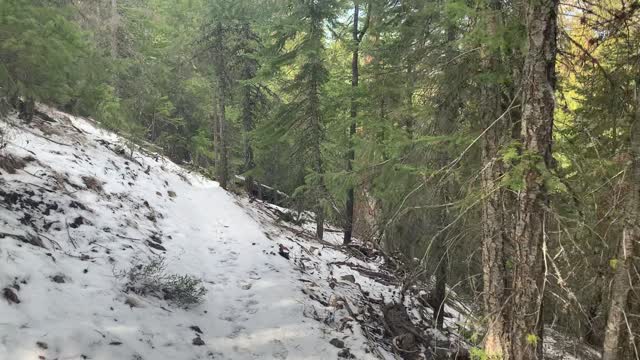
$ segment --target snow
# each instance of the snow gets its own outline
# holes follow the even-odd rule
[[[301,275],[292,261],[276,255],[278,242],[293,247],[292,241],[270,240],[265,233],[277,231],[275,226],[256,221],[238,198],[220,188],[217,183],[186,171],[162,157],[134,151],[135,162],[127,158],[126,141],[86,120],[46,109],[60,123],[39,125],[26,131],[12,127],[8,146],[3,152],[22,157],[30,155],[37,159],[12,175],[2,171],[0,187],[5,191],[34,191],[33,199],[57,203],[61,209],[31,220],[32,225],[20,224],[21,212],[0,207],[0,232],[22,235],[39,231],[47,249],[41,249],[8,236],[0,240],[0,287],[18,284],[21,290],[14,290],[22,302],[15,304],[0,300],[0,359],[37,359],[39,355],[49,359],[316,359],[335,358],[339,350],[328,342],[334,337],[343,338],[358,359],[376,358],[366,352],[366,341],[358,331],[345,333],[304,316],[312,301],[302,291]],[[129,307],[124,300],[133,296],[124,292],[124,278],[116,276],[136,262],[154,257],[161,252],[146,246],[145,241],[155,233],[162,239],[168,272],[193,275],[203,279],[207,292],[203,302],[189,309],[176,308],[161,299],[135,296],[140,307]],[[102,192],[83,186],[83,177],[92,176],[102,184]],[[203,347],[191,343],[197,335],[190,326],[202,328]],[[67,228],[79,215],[88,221],[76,228]],[[88,206],[86,210],[69,207],[73,200]],[[64,275],[65,283],[52,282],[54,275]],[[68,179],[63,188],[55,181],[56,176]],[[37,341],[46,344],[47,350],[36,346]],[[46,232],[43,225],[56,220]],[[126,150],[124,155],[116,153],[120,147]],[[39,187],[58,190],[40,192]],[[155,213],[155,223],[146,217]],[[70,146],[53,143],[45,137]],[[170,198],[169,190],[177,195]]]
[[[101,128],[91,120],[72,116],[41,105],[38,106],[55,120],[54,124],[37,118],[30,126],[13,116],[0,121],[0,132],[7,134],[8,146],[0,151],[0,157],[10,155],[19,158],[31,157],[24,168],[11,174],[0,166],[0,289],[10,288],[21,300],[17,305],[0,297],[0,360],[55,359],[234,359],[336,359],[340,350],[329,342],[339,338],[357,359],[395,359],[387,342],[380,341],[381,327],[361,325],[381,314],[372,314],[371,298],[379,301],[378,310],[385,304],[399,300],[400,281],[385,282],[356,271],[354,267],[388,275],[382,256],[358,256],[340,247],[342,233],[328,225],[323,244],[313,239],[313,214],[302,213],[303,225],[282,222],[276,214],[291,210],[229,193],[213,181],[184,169],[161,156],[132,145],[125,139]],[[200,304],[183,309],[162,299],[127,292],[125,272],[136,264],[145,263],[163,256],[169,273],[186,274],[202,279],[207,292]],[[452,331],[476,323],[468,306],[453,298],[445,308],[445,324]],[[429,323],[433,313],[415,305],[417,293],[404,299],[415,323]],[[458,342],[468,346],[454,331],[443,334],[431,329],[430,334],[439,341]],[[45,248],[21,241],[39,236]],[[290,260],[277,254],[281,244],[290,250]],[[558,354],[556,346],[549,347],[549,353]],[[205,345],[193,345],[199,337]]]

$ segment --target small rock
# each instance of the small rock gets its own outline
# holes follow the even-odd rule
[[[197,346],[201,346],[205,345],[205,342],[198,336],[192,340],[192,344]]]
[[[111,345],[117,346],[122,344],[122,342],[118,341],[113,341],[108,344]]]
[[[53,282],[60,283],[65,283],[65,277],[63,275],[57,274],[59,275],[56,275],[51,278]]]
[[[38,347],[44,350],[48,349],[48,344],[44,342],[40,341],[37,341],[36,344]]]
[[[176,197],[177,195],[174,191],[170,190],[168,190],[167,193],[168,196],[172,198]]]
[[[330,340],[330,344],[331,344],[336,347],[341,349],[344,348],[344,341],[341,340],[336,338],[334,338]]]
[[[355,279],[354,275],[352,275],[348,274],[350,275],[345,275],[341,276],[341,279],[347,281],[352,282],[350,283],[355,283],[356,280]]]
[[[329,306],[334,307],[338,307],[338,298],[335,294],[331,294],[328,301]]]
[[[86,223],[84,218],[82,216],[76,217],[70,225],[69,223],[69,227],[73,228],[77,228],[82,225]]]
[[[353,359],[355,359],[355,355],[351,354],[349,349],[347,347],[339,352],[338,353],[338,358]]]
[[[155,249],[163,251],[166,251],[166,248],[163,246],[159,244],[155,243],[151,241],[146,241],[147,245]]]
[[[18,297],[12,289],[7,287],[3,289],[3,295],[4,297],[10,304],[13,303],[19,304],[20,302],[19,298]]]
[[[289,249],[283,245],[281,244],[279,244],[279,249],[278,254],[285,258],[285,259],[289,260],[290,258],[289,253]]]
[[[88,269],[86,267],[83,271],[84,274],[88,273]]]
[[[201,329],[197,326],[193,325],[194,326],[190,326],[190,329],[196,332],[197,333],[201,334],[203,333]]]

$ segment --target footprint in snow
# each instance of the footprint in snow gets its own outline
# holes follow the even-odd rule
[[[283,360],[287,359],[289,353],[287,349],[284,345],[280,340],[275,339],[270,341],[270,344],[273,348],[272,354],[273,358]]]
[[[258,312],[258,308],[255,306],[259,305],[259,302],[258,301],[253,299],[250,299],[246,301],[244,305],[248,314],[254,314]]]
[[[249,290],[253,286],[253,282],[249,282],[244,280],[239,280],[237,283],[238,287],[239,287],[243,290]]]
[[[249,272],[249,278],[253,280],[260,280],[261,278],[261,277],[257,271],[253,270]]]
[[[239,336],[242,331],[246,329],[244,326],[236,325],[235,327],[234,325],[232,332],[226,336],[227,338],[232,339],[233,339]]]
[[[238,258],[239,254],[238,253],[234,251],[230,251],[226,257],[220,260],[220,263],[225,264],[230,263],[233,265]]]

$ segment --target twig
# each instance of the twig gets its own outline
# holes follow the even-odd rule
[[[66,218],[65,217],[65,221],[67,233],[70,241],[73,246],[77,249],[77,246],[74,239],[72,237],[69,230],[69,226]]]
[[[52,239],[45,235],[41,234],[38,235],[42,237],[43,237],[51,242],[52,244],[57,246],[59,250],[62,250],[62,248],[60,244],[55,240]]]

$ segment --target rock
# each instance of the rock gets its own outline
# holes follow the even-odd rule
[[[118,341],[113,341],[108,344],[110,345],[117,346],[122,344],[122,342]]]
[[[82,225],[86,223],[84,218],[82,216],[78,216],[80,217],[75,218],[73,222],[70,225],[69,223],[69,227],[73,228],[77,228]]]
[[[201,346],[205,345],[205,342],[198,336],[192,340],[192,344],[197,346]]]
[[[352,275],[348,274],[350,275],[345,275],[341,276],[341,279],[347,281],[352,282],[350,283],[355,283],[356,280],[355,279],[354,275]]]
[[[281,244],[279,244],[279,249],[278,254],[288,260],[290,259],[289,253],[289,249],[283,245]]]
[[[167,193],[168,196],[172,198],[176,197],[177,195],[174,191],[170,190],[168,190]]]
[[[355,355],[351,354],[349,349],[347,347],[339,352],[338,353],[338,358],[353,359],[355,359]]]
[[[344,341],[341,340],[336,338],[334,338],[330,340],[330,344],[331,344],[336,347],[341,349],[345,347]]]
[[[66,281],[64,275],[57,274],[59,275],[56,275],[51,278],[53,282],[60,283],[65,283]]]
[[[158,250],[165,251],[166,251],[166,248],[163,246],[159,244],[155,243],[151,241],[148,241],[146,242],[148,246]]]
[[[37,341],[36,344],[38,347],[44,350],[48,349],[48,344],[44,342],[40,341]]]
[[[194,326],[190,326],[190,329],[196,332],[197,333],[201,334],[203,333],[201,329],[197,326],[193,325]]]
[[[10,304],[12,303],[19,304],[20,302],[19,298],[18,297],[12,289],[7,287],[3,289],[3,296]]]

